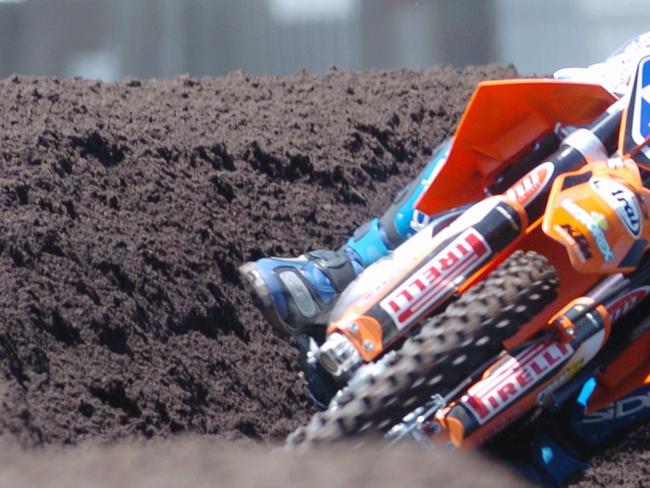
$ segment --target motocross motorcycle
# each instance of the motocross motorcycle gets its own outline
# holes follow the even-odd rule
[[[452,141],[446,161],[433,174],[416,208],[431,217],[427,226],[387,256],[367,268],[343,293],[333,311],[325,339],[312,343],[305,362],[318,367],[339,389],[326,408],[288,438],[291,445],[327,442],[366,432],[381,432],[391,438],[413,437],[422,441],[440,439],[456,447],[481,445],[517,420],[537,410],[558,408],[578,391],[587,378],[595,375],[598,382],[587,407],[594,412],[650,382],[650,321],[625,321],[632,309],[647,307],[650,290],[650,253],[646,253],[650,234],[650,102],[650,56],[640,60],[625,97],[617,98],[600,85],[556,80],[525,79],[482,82],[473,94]]]

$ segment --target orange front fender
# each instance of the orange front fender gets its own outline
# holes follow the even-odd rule
[[[517,80],[489,81],[480,83],[474,93],[456,131],[449,156],[439,173],[416,204],[417,210],[429,215],[481,199],[485,196],[484,189],[492,183],[495,176],[501,172],[535,142],[552,131],[557,123],[571,125],[582,125],[590,122],[617,99],[600,85],[545,79],[521,79]]]

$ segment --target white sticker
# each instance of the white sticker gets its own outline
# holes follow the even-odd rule
[[[614,254],[605,236],[601,227],[595,219],[581,207],[579,206],[569,199],[564,199],[561,204],[563,208],[584,225],[593,237],[601,254],[606,262],[614,259]]]
[[[608,205],[613,209],[624,224],[632,236],[636,238],[640,237],[642,222],[642,215],[636,198],[634,193],[618,182],[608,179],[594,178],[589,181],[595,189]]]
[[[453,293],[457,285],[456,280],[467,272],[473,270],[489,256],[491,251],[483,236],[471,227],[458,236],[417,271],[380,302],[380,306],[393,320],[397,328],[401,330],[416,319],[438,301],[445,298]]]
[[[479,423],[483,424],[530,391],[537,387],[556,370],[572,355],[573,349],[570,344],[558,342],[533,345],[497,368],[490,376],[472,386],[461,399],[464,405],[468,407]]]

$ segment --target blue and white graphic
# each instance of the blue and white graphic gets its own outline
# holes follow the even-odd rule
[[[650,419],[650,385],[643,386],[600,410],[588,413],[586,407],[591,396],[596,386],[596,380],[592,378],[584,384],[572,413],[570,422],[572,431],[581,439],[590,444],[599,444],[605,442],[613,436],[631,429],[646,422]]]
[[[635,92],[635,100],[633,101],[634,113],[632,121],[631,136],[635,146],[641,145],[650,135],[650,56],[642,59],[638,65]],[[650,148],[644,147],[642,152],[650,159]]]

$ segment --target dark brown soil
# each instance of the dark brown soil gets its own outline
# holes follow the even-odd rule
[[[339,246],[354,227],[384,209],[396,191],[420,170],[435,145],[452,132],[475,84],[481,79],[514,76],[514,70],[491,66],[458,71],[445,66],[417,72],[405,71],[354,73],[332,70],[323,76],[255,77],[239,72],[222,78],[157,81],[127,80],[113,84],[15,76],[0,83],[0,431],[24,447],[126,438],[157,438],[184,431],[220,439],[278,440],[307,419],[312,412],[299,379],[294,349],[274,336],[252,305],[236,276],[239,263],[266,255],[295,255],[314,248]],[[649,437],[638,438],[637,451]]]

